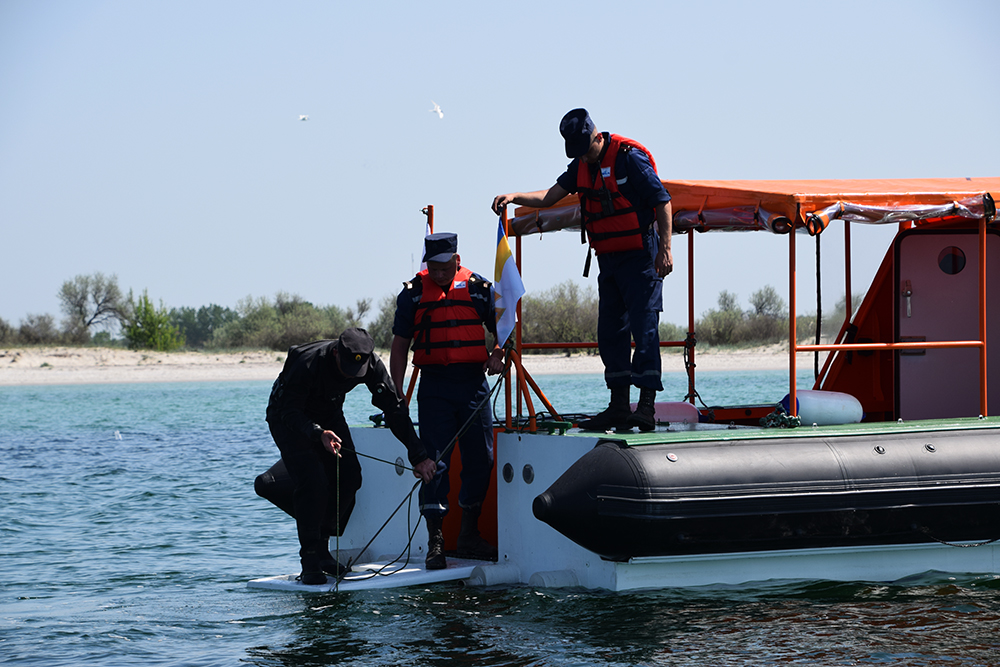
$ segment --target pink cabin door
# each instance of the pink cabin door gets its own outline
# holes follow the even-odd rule
[[[979,270],[979,239],[977,230],[917,230],[904,231],[895,241],[896,341],[979,340],[978,292]],[[975,348],[899,351],[896,355],[896,394],[897,416],[905,420],[977,416],[981,414],[980,395],[979,350]],[[987,231],[987,294],[988,408],[991,415],[1000,414],[1000,252],[1000,237],[996,232]]]

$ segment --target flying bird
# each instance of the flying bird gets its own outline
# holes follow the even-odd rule
[[[433,113],[437,113],[439,118],[443,118],[443,113],[439,105],[436,103],[432,101],[433,108],[429,111]]]
[[[300,121],[307,121],[309,120],[309,116],[307,115],[299,115],[298,117]]]

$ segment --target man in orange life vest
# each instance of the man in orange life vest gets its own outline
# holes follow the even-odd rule
[[[486,348],[484,326],[496,335],[493,285],[460,264],[456,234],[439,232],[426,237],[423,261],[428,265],[398,294],[390,361],[390,373],[398,392],[403,395],[403,383],[411,340],[414,352],[413,362],[421,371],[417,399],[420,436],[429,457],[436,460],[457,435],[462,464],[459,503],[462,509],[461,529],[458,538],[458,554],[463,557],[488,560],[497,559],[497,549],[480,536],[478,520],[488,488],[494,460],[491,406],[486,399],[489,389],[484,373],[497,374],[503,370],[503,351],[495,345],[491,353]],[[429,537],[426,565],[427,569],[444,569],[447,565],[443,550],[442,521],[448,510],[449,479],[446,468],[452,454],[450,450],[442,459],[444,470],[420,488],[420,510],[427,524]],[[458,432],[471,418],[471,424],[464,433]]]
[[[498,215],[508,203],[541,208],[553,205],[571,193],[579,194],[583,223],[600,268],[598,280],[599,297],[598,344],[611,397],[609,408],[578,425],[583,429],[600,431],[620,427],[637,427],[643,431],[655,430],[655,394],[662,389],[657,315],[662,309],[662,280],[673,268],[671,248],[672,216],[670,198],[658,176],[651,153],[638,142],[618,135],[598,132],[586,109],[568,111],[559,125],[571,163],[549,190],[498,195],[491,206]],[[629,385],[640,387],[639,403],[634,414],[629,405]],[[635,352],[632,356],[630,338],[635,340]]]

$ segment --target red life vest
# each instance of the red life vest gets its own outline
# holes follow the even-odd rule
[[[635,206],[620,193],[615,168],[619,150],[639,150],[646,154],[655,172],[655,162],[650,152],[636,141],[610,133],[608,143],[595,177],[591,176],[590,164],[580,158],[577,177],[577,188],[581,203],[581,214],[588,238],[597,255],[628,250],[643,249],[642,234]]]
[[[450,363],[485,363],[488,359],[483,322],[471,299],[469,288],[472,271],[460,266],[447,293],[431,279],[426,269],[417,274],[422,286],[421,299],[415,310],[413,357],[413,362],[417,367],[433,364],[446,365]]]

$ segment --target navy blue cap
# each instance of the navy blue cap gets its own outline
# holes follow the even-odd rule
[[[596,128],[586,109],[579,108],[570,111],[563,118],[560,124],[560,132],[565,140],[566,155],[570,158],[578,158],[586,154],[590,147],[592,134]]]
[[[445,232],[428,235],[425,238],[425,250],[422,262],[447,262],[458,252],[458,241],[457,234]]]
[[[374,349],[374,342],[365,329],[357,328],[348,328],[340,336],[337,351],[341,370],[348,377],[363,377],[367,372],[370,360]]]

